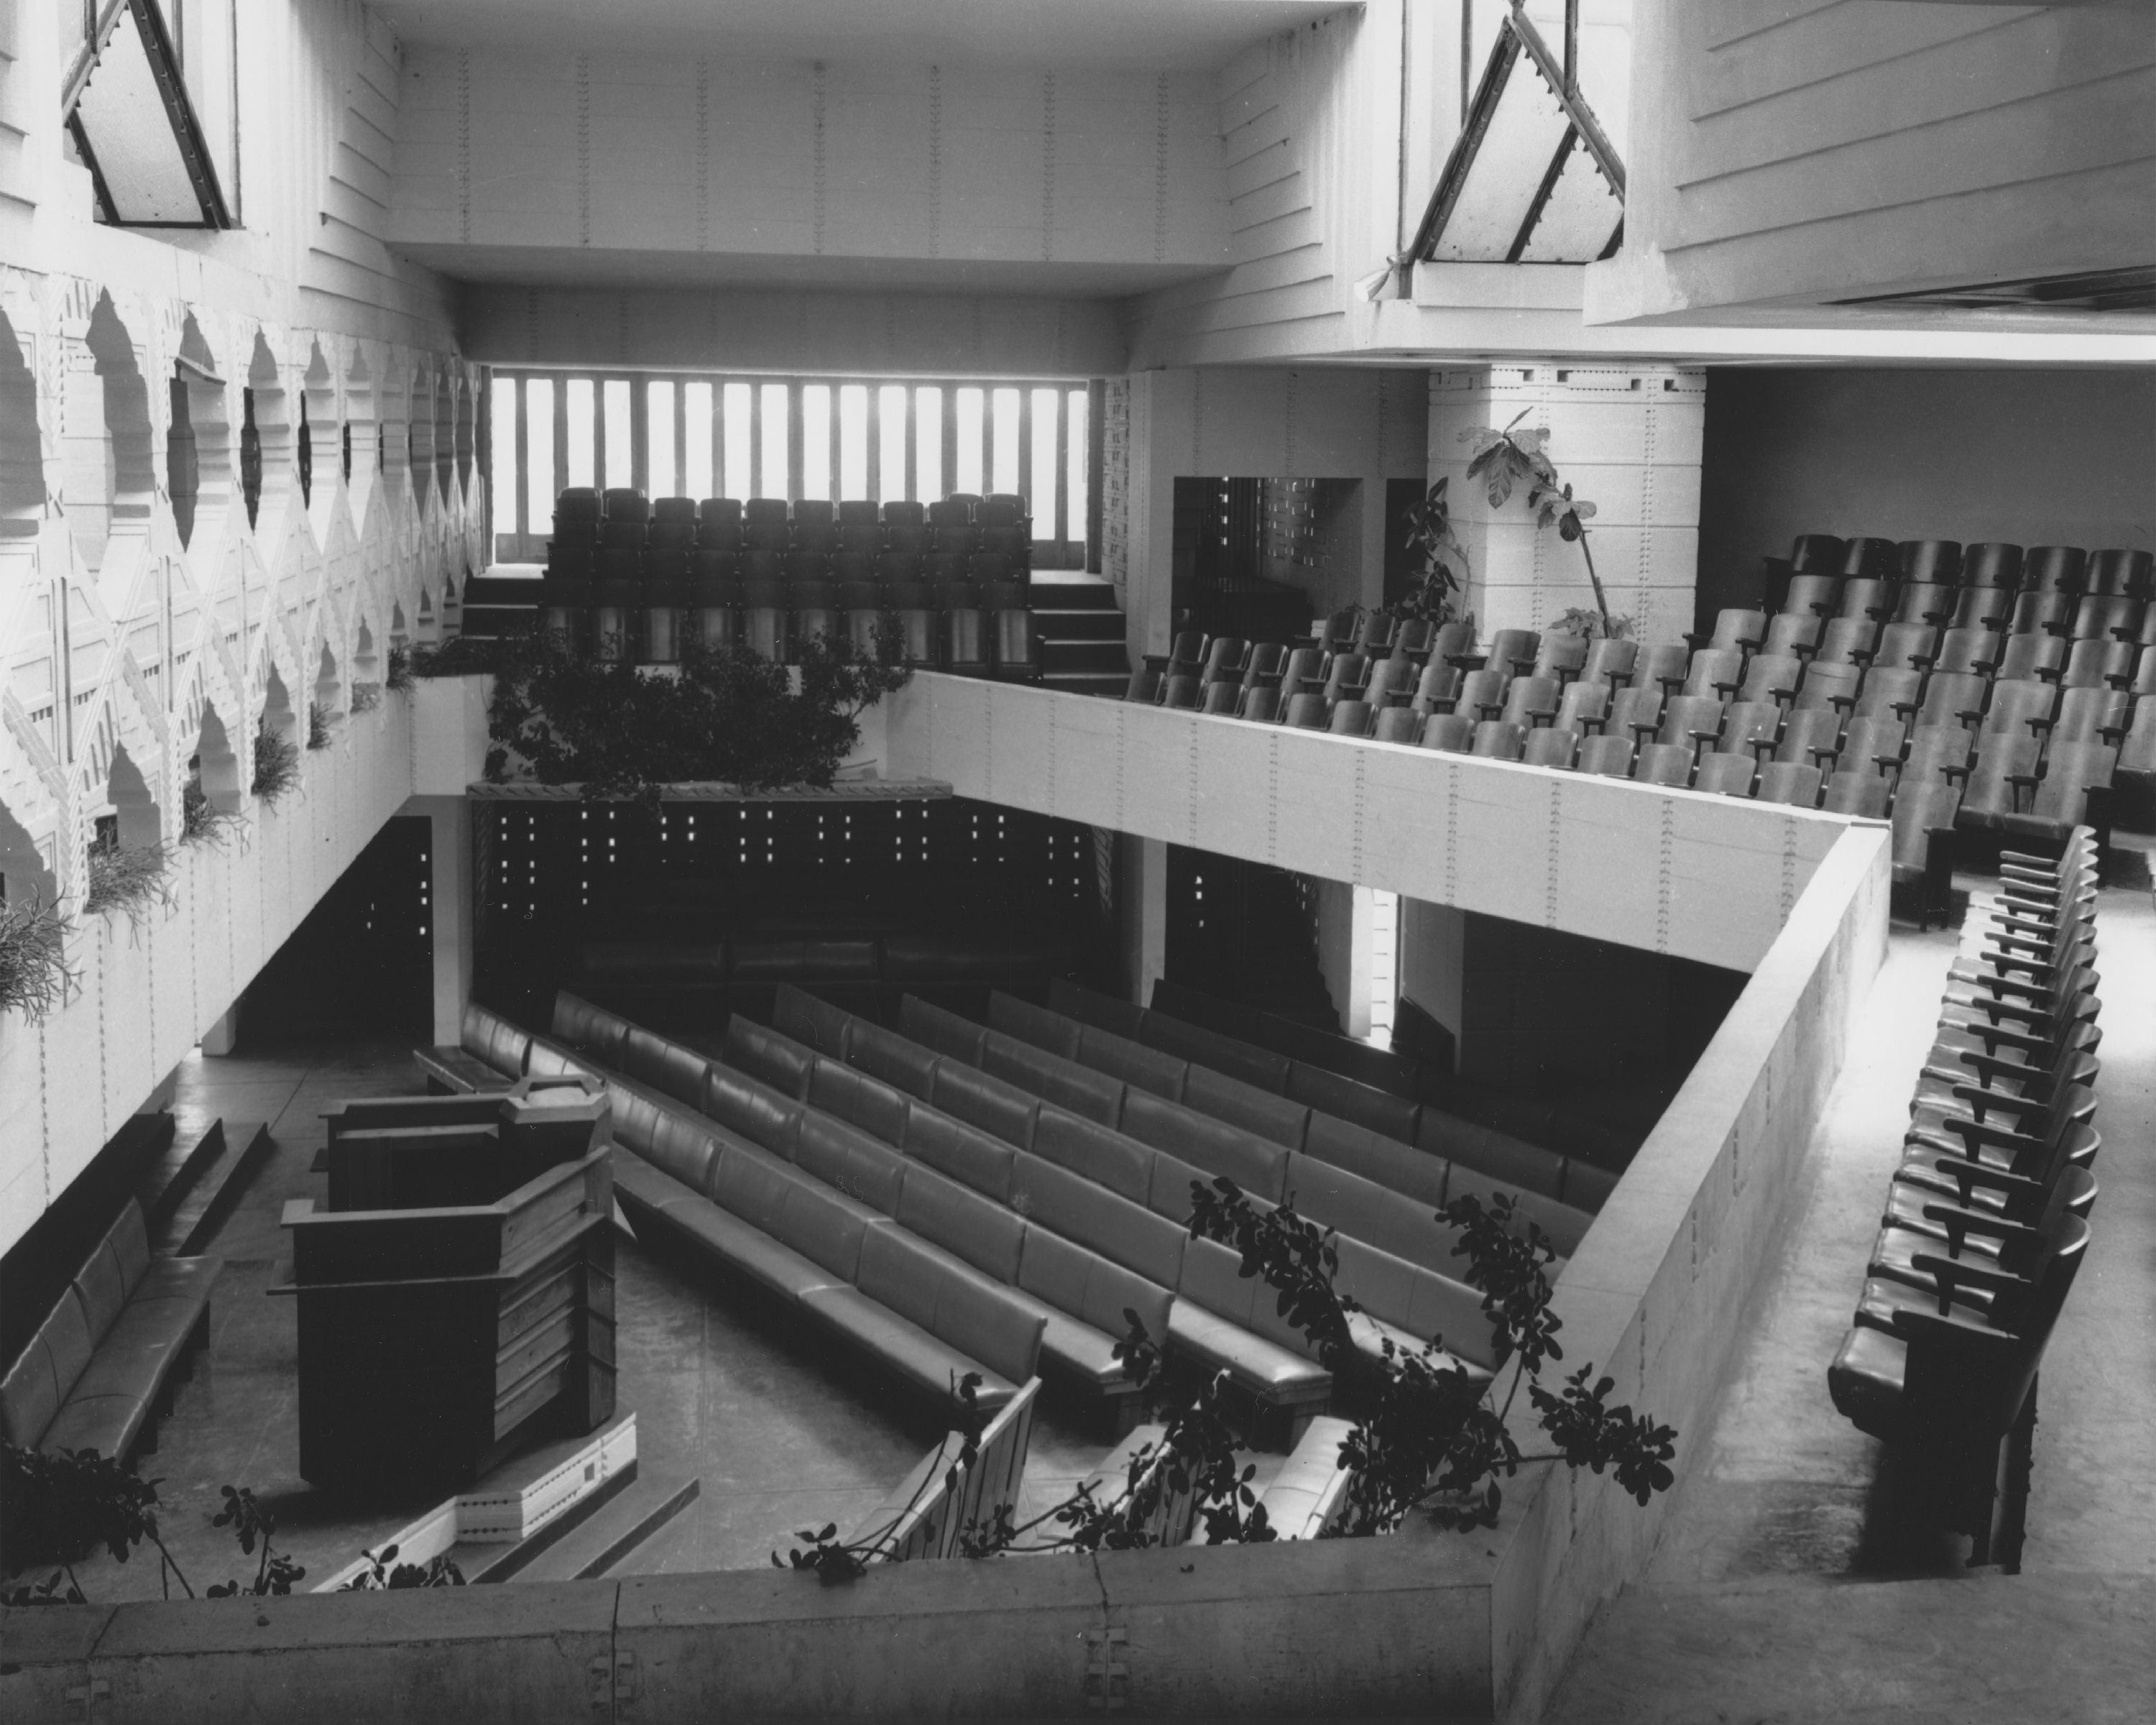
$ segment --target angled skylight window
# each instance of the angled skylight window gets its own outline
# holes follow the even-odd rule
[[[1560,66],[1535,28],[1516,8],[1504,18],[1457,142],[1440,177],[1409,255],[1418,261],[1584,263],[1612,254],[1622,238],[1624,169],[1578,90],[1576,69],[1577,7],[1568,6],[1566,59]]]
[[[107,0],[71,76],[64,96],[64,110],[77,147],[92,174],[102,220],[121,226],[222,228],[232,225],[228,207],[161,8],[152,0]]]

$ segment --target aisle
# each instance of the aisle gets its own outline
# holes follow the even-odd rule
[[[1854,1058],[1835,1088],[1777,1258],[1763,1276],[1704,1459],[1686,1482],[1646,1576],[1596,1620],[1547,1717],[1562,1722],[1953,1718],[1960,1725],[2049,1718],[2146,1721],[2156,1708],[2156,1477],[2147,1442],[2156,1425],[2156,909],[2146,888],[2104,890],[2097,913],[2103,1004],[2097,1124],[2104,1137],[2090,1255],[2051,1344],[2041,1378],[2027,1543],[2020,1576],[1966,1575],[1953,1542],[1898,1521],[1880,1476],[1881,1446],[1840,1419],[1827,1397],[1826,1370],[1853,1307],[1919,1065],[1929,1045],[1953,936],[1897,932],[1861,1019]]]

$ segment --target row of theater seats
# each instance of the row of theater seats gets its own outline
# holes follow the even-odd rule
[[[1380,660],[1357,648],[1278,649],[1222,638],[1191,650],[1196,672],[1168,676],[1155,692],[1163,704],[1491,758],[1895,820],[1897,881],[1917,894],[1921,919],[1939,906],[1951,856],[1933,835],[1960,829],[2056,843],[2085,819],[2108,827],[2114,777],[2145,798],[2156,783],[2156,653],[2135,639],[2071,641],[2062,635],[2005,635],[1974,624],[1941,634],[1931,625],[1731,610],[1690,649],[1502,631],[1485,655],[1395,649]],[[1132,694],[1146,698],[1142,672]]]
[[[1233,1251],[1188,1238],[1182,1225],[1197,1167],[1153,1153],[870,1024],[785,990],[780,1005],[818,1020],[846,1051],[828,1055],[781,1032],[735,1017],[717,1060],[666,1040],[567,994],[557,1000],[556,1034],[572,1057],[605,1076],[617,1101],[616,1136],[649,1165],[621,1164],[615,1187],[634,1220],[672,1234],[770,1286],[774,1274],[757,1271],[759,1246],[706,1214],[712,1206],[749,1223],[724,1178],[724,1159],[756,1158],[830,1187],[801,1212],[808,1220],[779,1243],[844,1271],[855,1235],[898,1235],[945,1280],[955,1278],[1040,1322],[1039,1364],[1053,1384],[1130,1423],[1138,1407],[1114,1353],[1134,1310],[1152,1334],[1197,1352],[1292,1432],[1331,1396],[1332,1382],[1289,1326],[1256,1308]],[[1377,1307],[1429,1327],[1482,1331],[1475,1291],[1354,1241],[1344,1255]],[[1082,1172],[1116,1157],[1151,1158],[1143,1200]],[[919,1320],[893,1333],[927,1364],[901,1373],[923,1388],[941,1384]],[[1376,1317],[1364,1327],[1368,1350],[1404,1336]],[[1016,1392],[1013,1378],[991,1371],[995,1402]],[[951,1368],[995,1368],[994,1358],[976,1357]]]
[[[1607,1170],[1344,1075],[1276,1055],[1161,1009],[1166,985],[1158,985],[1150,1012],[1059,978],[1051,983],[1047,1009],[1001,993],[991,995],[989,1027],[1288,1148],[1306,1152],[1436,1207],[1470,1193],[1486,1198],[1491,1185],[1515,1194],[1523,1218],[1537,1221],[1568,1255],[1615,1184]]]
[[[1796,536],[1789,558],[1766,560],[1774,578],[1803,584],[1790,588],[1791,596],[1809,608],[1825,598],[1837,583],[1851,581],[1879,585],[1990,590],[2007,593],[2129,595],[2145,599],[2156,596],[2156,559],[2147,551],[2122,548],[2085,549],[2055,544],[2028,547],[2005,542],[1969,543],[1943,540],[1892,541],[1876,536],[1843,537],[1809,533]]]
[[[1935,1490],[1946,1526],[1972,1536],[1974,1563],[1994,1561],[1994,1490],[2006,1445],[2010,1496],[2002,1522],[2006,1564],[2016,1563],[2037,1376],[2046,1343],[2087,1251],[2100,1138],[2093,1126],[2097,1040],[2094,835],[2079,831],[2056,863],[2015,853],[2003,859],[1999,891],[1972,901],[1933,1050],[1912,1099],[1912,1118],[1854,1320],[1828,1373],[1835,1405],[1860,1429],[1912,1455],[1912,1477]]]
[[[675,664],[691,643],[721,653],[742,645],[778,662],[797,663],[803,644],[819,636],[873,656],[880,635],[894,634],[909,665],[1024,681],[1038,679],[1040,655],[1029,606],[1030,538],[1020,499],[955,496],[934,504],[801,501],[644,497],[640,491],[571,489],[559,495],[536,625],[575,649],[610,663]]]
[[[572,487],[558,493],[554,515],[555,545],[569,547],[865,554],[989,552],[1022,564],[1030,555],[1032,541],[1025,499],[1014,494],[954,493],[936,502],[809,500],[649,497],[640,489]]]

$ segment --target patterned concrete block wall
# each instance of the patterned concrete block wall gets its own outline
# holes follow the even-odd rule
[[[1664,366],[1589,366],[1540,361],[1430,373],[1428,477],[1449,477],[1453,519],[1471,558],[1469,600],[1485,639],[1499,628],[1544,629],[1568,608],[1592,607],[1592,590],[1580,547],[1532,523],[1522,488],[1494,511],[1481,485],[1466,480],[1471,447],[1459,434],[1476,426],[1547,428],[1547,451],[1563,480],[1598,508],[1589,525],[1590,547],[1612,614],[1630,616],[1635,638],[1651,642],[1675,641],[1693,626],[1706,377],[1702,369]]]
[[[0,416],[7,424],[0,531],[0,870],[8,901],[56,906],[76,982],[43,1023],[0,1015],[0,1250],[16,1239],[216,1019],[412,788],[403,698],[382,694],[390,651],[454,628],[458,589],[480,564],[485,495],[472,436],[478,380],[465,363],[435,351],[267,321],[218,297],[157,294],[142,284],[0,269]],[[90,849],[104,815],[116,814],[123,847],[163,846],[172,859],[167,900],[136,917],[87,910]],[[301,749],[300,786],[273,809],[251,793],[259,723],[304,746],[319,706],[327,747]],[[211,806],[238,819],[213,841],[185,841],[184,798],[195,762]],[[251,517],[245,491],[259,460],[258,500]]]

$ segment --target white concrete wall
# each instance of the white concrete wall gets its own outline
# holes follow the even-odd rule
[[[2096,6],[2020,9],[1986,4],[1840,5],[1831,0],[1752,0],[1710,8],[1641,0],[1635,9],[1634,121],[1624,247],[1619,257],[1589,270],[1588,321],[1736,313],[1919,288],[2145,264],[2156,181],[2156,47],[2144,7]]]
[[[1750,972],[1758,963],[1847,821],[1819,813],[1010,685],[924,674],[892,700],[888,742],[893,773],[943,780],[963,795],[1630,946]]]
[[[1478,425],[1502,429],[1523,413],[1521,429],[1548,429],[1547,450],[1562,480],[1598,507],[1588,525],[1593,556],[1612,614],[1630,615],[1636,639],[1672,641],[1693,627],[1706,385],[1703,371],[1671,367],[1573,365],[1546,357],[1532,363],[1433,372],[1430,376],[1428,478],[1446,477],[1454,525],[1470,555],[1468,600],[1484,639],[1500,628],[1543,629],[1568,608],[1592,608],[1594,599],[1580,547],[1534,523],[1522,487],[1493,511],[1482,482],[1466,477],[1472,447],[1459,434]]]
[[[642,279],[693,280],[696,259],[788,258],[806,276],[864,287],[903,285],[903,260],[960,259],[997,268],[1004,285],[1078,263],[1108,263],[1170,276],[1228,262],[1223,176],[1207,80],[1192,74],[1067,69],[968,69],[848,60],[839,41],[829,60],[762,61],[726,54],[618,55],[599,39],[587,54],[498,46],[424,49],[406,56],[390,235],[398,246],[485,258],[544,248],[629,255]]]

